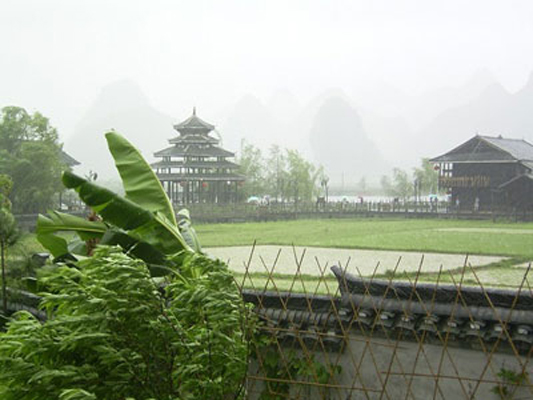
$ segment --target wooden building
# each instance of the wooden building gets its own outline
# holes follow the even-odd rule
[[[154,163],[152,167],[161,182],[173,204],[208,203],[224,203],[237,202],[239,195],[239,189],[246,178],[235,171],[240,167],[229,159],[234,157],[234,153],[219,147],[220,140],[210,135],[216,127],[198,118],[195,108],[191,117],[184,121],[175,125],[174,128],[180,135],[169,140],[171,146],[155,153],[154,157],[162,159]]]
[[[493,137],[477,135],[466,142],[446,153],[430,160],[439,171],[439,187],[446,189],[451,196],[451,205],[459,210],[487,211],[501,209],[528,211],[533,211],[533,145],[523,139],[511,139],[500,137]]]

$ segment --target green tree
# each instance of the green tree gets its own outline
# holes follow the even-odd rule
[[[269,194],[271,194],[275,199],[283,201],[284,200],[283,196],[288,179],[287,168],[287,159],[282,149],[278,145],[274,145],[270,148],[266,166],[266,178]]]
[[[8,197],[12,186],[12,181],[8,176],[0,174],[0,260],[2,272],[2,303],[4,315],[7,315],[6,264],[7,249],[11,246],[15,244],[19,236],[15,220],[11,212],[11,203]]]
[[[188,255],[181,265],[180,273],[170,275],[163,289],[151,277],[145,262],[130,257],[116,247],[98,247],[93,257],[77,263],[75,267],[59,266],[40,280],[45,287],[41,306],[47,311],[48,319],[44,324],[27,312],[20,312],[8,326],[7,332],[0,334],[0,397],[4,400],[64,399],[72,398],[81,399],[122,400],[127,398],[171,400],[186,399],[236,399],[242,388],[247,366],[246,330],[242,328],[247,315],[231,274],[223,263],[200,255]]]
[[[386,195],[392,196],[395,194],[394,193],[390,177],[385,175],[383,175],[380,180],[380,184],[383,191]]]
[[[261,150],[243,139],[241,143],[241,149],[238,161],[240,167],[238,172],[242,174],[247,178],[242,189],[243,193],[246,198],[250,196],[260,196],[266,194],[264,159]]]
[[[409,198],[413,193],[413,186],[412,177],[405,171],[398,168],[394,168],[392,174],[392,178],[387,176],[382,176],[381,181],[381,186],[384,191],[387,195],[405,199]]]
[[[26,312],[18,313],[0,338],[0,398],[8,400],[61,399],[86,399],[121,400],[128,398],[173,400],[184,399],[237,399],[241,395],[247,366],[249,315],[232,275],[224,263],[204,256],[188,219],[183,226],[178,225],[171,204],[154,172],[134,147],[120,135],[110,131],[105,137],[124,185],[125,198],[67,171],[62,175],[66,187],[75,189],[83,200],[102,220],[90,221],[57,212],[38,218],[38,240],[57,257],[65,260],[39,279],[43,300],[41,307],[47,310],[47,321],[42,323]],[[56,232],[77,232],[81,241],[99,239],[100,244],[91,255],[74,241],[70,243]],[[153,279],[164,274],[165,278]]]
[[[436,194],[438,191],[438,180],[439,176],[438,171],[434,170],[433,166],[426,157],[421,160],[421,166],[414,169],[414,175],[418,182],[420,182],[420,189],[423,194]]]
[[[297,150],[286,150],[287,160],[287,184],[285,197],[290,198],[297,204],[301,201],[310,201],[316,192],[317,187],[316,183],[318,175],[320,172],[313,164],[303,158]]]
[[[21,107],[4,107],[0,112],[0,172],[12,176],[13,186],[10,196],[14,211],[21,213],[27,213],[43,211],[53,205],[54,196],[62,190],[60,178],[62,172],[66,167],[62,161],[61,154],[61,146],[58,140],[57,130],[51,126],[47,118],[37,112],[30,114]]]

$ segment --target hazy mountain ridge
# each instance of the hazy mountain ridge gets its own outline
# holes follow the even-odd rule
[[[168,139],[178,134],[173,129],[173,118],[163,114],[153,108],[148,99],[139,87],[133,81],[118,81],[104,87],[98,97],[78,124],[64,147],[71,155],[81,162],[80,170],[85,171],[92,170],[104,177],[118,177],[117,173],[107,147],[104,134],[108,131],[113,129],[123,135],[141,150],[143,154],[148,160],[152,160],[154,152],[168,146]]]
[[[386,172],[386,164],[377,147],[368,136],[358,113],[347,101],[339,97],[329,97],[318,110],[313,122],[310,134],[311,145],[316,159],[319,164],[323,165],[332,182],[337,184],[341,182],[348,183],[356,183],[360,178],[370,176],[375,177]]]
[[[451,108],[442,113],[416,135],[421,144],[421,148],[433,157],[443,152],[477,134],[496,136],[500,135],[511,138],[522,138],[533,142],[533,114],[531,110],[533,106],[533,74],[523,88],[515,93],[509,93],[500,83],[495,83],[489,86],[476,98],[468,104]]]
[[[239,153],[242,138],[266,152],[272,144],[299,150],[308,160],[325,165],[335,177],[343,173],[356,179],[362,176],[375,180],[390,167],[410,168],[419,164],[420,157],[432,157],[445,152],[476,134],[500,135],[533,140],[533,115],[530,111],[533,100],[533,78],[519,91],[511,94],[486,71],[481,71],[461,85],[442,88],[417,96],[408,96],[390,85],[376,86],[384,88],[384,93],[359,92],[352,98],[344,89],[334,88],[324,91],[307,102],[301,102],[287,89],[277,90],[265,101],[252,94],[245,95],[232,106],[227,104],[219,114],[219,120],[211,120],[202,115],[202,110],[198,110],[198,115],[217,126],[224,148]],[[105,87],[78,125],[66,144],[65,149],[81,162],[83,172],[91,169],[105,175],[116,176],[111,158],[108,154],[103,134],[110,129],[114,129],[129,138],[151,160],[153,152],[168,146],[167,140],[177,134],[172,128],[172,124],[189,116],[168,116],[154,109],[141,89],[133,81],[118,81]],[[426,118],[430,121],[418,130],[412,124],[416,107],[420,110],[418,125]],[[383,98],[383,107],[379,107],[379,97]],[[342,143],[342,147],[335,149],[334,143]],[[388,103],[384,97],[391,93]],[[428,118],[439,110],[438,115]],[[333,138],[333,144],[326,139]]]

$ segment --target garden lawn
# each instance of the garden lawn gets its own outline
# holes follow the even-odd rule
[[[203,247],[239,246],[251,246],[256,240],[258,245],[288,245],[342,248],[392,250],[469,254],[499,255],[533,260],[533,223],[495,223],[488,221],[389,219],[326,219],[322,220],[306,220],[253,223],[197,225],[196,230]]]

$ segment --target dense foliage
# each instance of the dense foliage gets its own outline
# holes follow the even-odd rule
[[[16,222],[11,212],[11,203],[8,196],[9,196],[12,186],[12,180],[6,175],[0,174],[0,257],[2,286],[2,310],[4,315],[7,314],[6,278],[7,274],[6,268],[7,254],[7,249],[17,242],[16,241],[19,237],[19,233],[17,229]]]
[[[50,213],[48,217],[39,216],[37,227],[38,239],[57,259],[75,259],[81,256],[90,255],[93,245],[87,247],[86,243],[96,243],[111,245],[119,245],[125,250],[148,263],[154,275],[169,273],[168,267],[177,269],[178,265],[171,256],[184,251],[196,251],[200,249],[188,246],[185,236],[194,235],[186,223],[181,232],[178,226],[173,209],[157,177],[138,151],[124,138],[113,131],[105,135],[122,180],[126,197],[121,196],[88,180],[67,171],[63,175],[63,183],[67,188],[75,190],[83,201],[94,211],[97,217],[89,220],[58,212]],[[75,232],[78,236],[78,240],[69,242],[58,232]]]
[[[45,210],[53,204],[55,195],[62,190],[60,178],[62,170],[66,169],[61,156],[61,149],[56,129],[51,126],[47,118],[37,112],[30,114],[24,109],[19,107],[4,107],[0,112],[0,173],[9,175],[13,181],[13,187],[10,197],[12,201],[14,211],[20,213],[31,213]]]
[[[414,195],[415,191],[419,195],[436,194],[439,192],[438,181],[439,172],[435,170],[429,160],[424,158],[421,161],[420,167],[414,168],[412,175],[406,171],[398,168],[394,168],[391,177],[387,176],[382,176],[381,181],[381,187],[386,195],[392,196],[404,199]]]
[[[277,144],[271,147],[266,157],[262,153],[260,149],[243,140],[239,159],[240,171],[247,179],[242,190],[246,197],[267,195],[279,201],[291,201],[296,203],[302,201],[310,201],[319,191],[319,185],[324,176],[323,167],[318,168],[304,158],[298,151],[288,149],[282,150]]]
[[[0,334],[0,398],[21,400],[54,399],[72,400],[91,399],[117,400],[132,399],[237,399],[241,395],[247,364],[248,313],[227,266],[221,262],[204,256],[187,212],[180,212],[181,222],[177,220],[173,209],[158,179],[138,151],[120,135],[111,131],[106,137],[124,186],[125,198],[67,171],[63,175],[64,186],[75,190],[93,212],[88,220],[57,212],[38,217],[38,239],[55,257],[56,267],[38,281],[43,291],[42,308],[46,309],[48,317],[44,323],[25,312],[16,314],[6,333]],[[69,241],[63,232],[75,233],[77,237]]]
[[[48,322],[42,323],[27,313],[20,313],[1,337],[0,356],[0,398],[7,400],[68,399],[207,399],[237,398],[245,374],[247,350],[244,336],[242,303],[231,276],[223,263],[197,255],[187,256],[179,272],[168,276],[168,283],[163,290],[154,282],[145,263],[127,256],[119,248],[99,247],[92,257],[78,263],[76,268],[65,266],[57,267],[43,282],[47,287],[42,303],[49,315]]]

